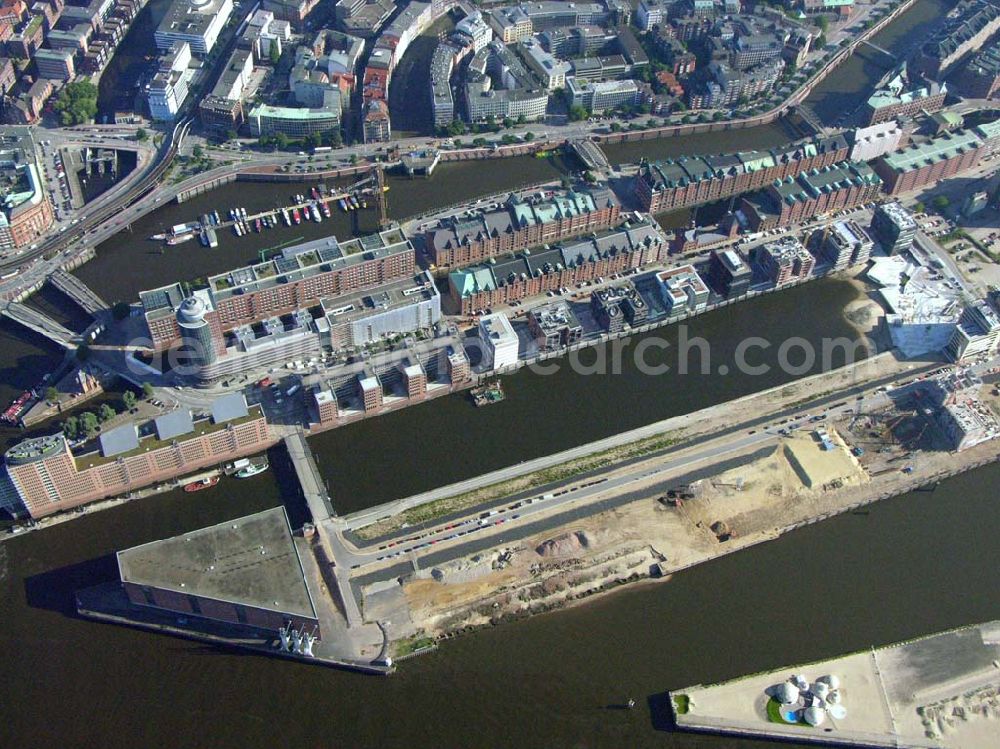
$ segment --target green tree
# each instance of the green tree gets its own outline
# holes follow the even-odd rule
[[[63,87],[54,105],[55,111],[59,113],[62,124],[67,126],[80,124],[92,120],[97,112],[98,88],[87,79],[70,83]]]
[[[152,385],[148,382],[143,382],[142,387],[143,397],[147,399],[151,398],[154,393],[154,389]]]
[[[323,135],[323,141],[325,145],[335,148],[340,148],[343,144],[343,140],[339,129],[329,129]]]
[[[79,427],[87,438],[93,437],[97,430],[99,423],[98,417],[93,412],[87,411],[80,415],[79,420]]]
[[[270,45],[269,56],[270,61],[273,66],[277,66],[279,61],[281,57],[281,53],[279,52],[277,44],[272,41]]]
[[[109,403],[104,403],[100,405],[98,417],[102,423],[109,421],[115,417],[116,413],[115,409]]]
[[[127,318],[130,314],[131,309],[129,304],[123,301],[117,301],[112,308],[112,314],[114,319],[119,321]]]
[[[321,145],[321,138],[320,134],[314,132],[306,135],[303,140],[303,145],[308,148],[315,148]]]
[[[192,149],[192,155],[195,159],[199,159],[199,160],[203,157],[204,153],[202,146],[197,143]]]
[[[79,419],[74,415],[69,415],[62,424],[62,430],[67,439],[72,440],[76,439],[79,433],[80,427]]]
[[[140,127],[136,130],[135,135],[136,140],[142,142],[148,140],[148,134],[145,129]]]
[[[51,385],[46,388],[45,393],[45,400],[50,402],[57,400],[59,394],[57,389]]]
[[[533,132],[529,131],[524,134],[524,140],[527,142],[531,142],[535,139],[535,135]]]
[[[923,202],[917,202],[914,207],[916,213],[925,213],[926,208]]]
[[[229,141],[234,141],[238,139],[238,135],[237,131],[233,129],[229,129],[226,133],[226,139]]]
[[[289,139],[287,135],[282,132],[278,132],[273,138],[273,143],[281,150],[286,149],[289,143]]]
[[[586,119],[590,116],[590,112],[582,106],[576,105],[569,108],[568,116],[570,121],[580,121]]]
[[[138,400],[136,394],[131,390],[126,390],[122,395],[122,403],[126,411],[130,411],[135,408]]]
[[[934,197],[932,201],[932,205],[936,210],[940,212],[944,212],[950,205],[950,201],[945,195],[939,195]]]

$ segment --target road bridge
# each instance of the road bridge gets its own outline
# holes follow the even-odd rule
[[[48,281],[58,290],[68,297],[89,314],[95,318],[108,309],[107,303],[85,284],[76,277],[60,268],[56,270],[48,277]]]
[[[0,314],[66,348],[76,348],[77,335],[62,325],[43,314],[23,304],[16,302],[10,302],[3,309]]]

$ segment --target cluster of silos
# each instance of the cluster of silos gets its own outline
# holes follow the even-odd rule
[[[781,706],[781,716],[786,722],[795,723],[802,721],[813,727],[822,725],[829,717],[835,719],[844,719],[848,712],[843,704],[843,693],[839,678],[832,674],[820,677],[811,684],[805,676],[799,674],[791,677],[774,688],[772,696]]]

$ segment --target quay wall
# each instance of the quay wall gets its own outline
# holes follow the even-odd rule
[[[670,137],[744,129],[772,123],[783,116],[790,110],[800,105],[825,78],[851,56],[859,45],[866,42],[912,6],[918,0],[906,0],[901,4],[883,17],[848,46],[837,51],[825,65],[775,108],[766,112],[742,119],[714,122],[692,123],[616,133],[598,134],[590,136],[594,142],[610,144]]]

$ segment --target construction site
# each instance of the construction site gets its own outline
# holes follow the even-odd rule
[[[371,541],[381,555],[350,581],[366,620],[390,621],[390,637],[398,644],[446,638],[460,632],[566,606],[630,582],[665,580],[685,568],[778,536],[787,531],[844,512],[865,513],[864,504],[922,486],[930,491],[941,477],[994,457],[985,440],[958,447],[939,414],[958,403],[965,407],[973,396],[996,424],[987,400],[995,390],[964,369],[921,375],[894,387],[874,387],[863,396],[846,400],[828,399],[817,411],[774,414],[764,427],[658,450],[564,478],[548,487],[524,488],[492,502],[484,513],[482,505],[409,529]],[[470,533],[481,540],[448,544]]]

